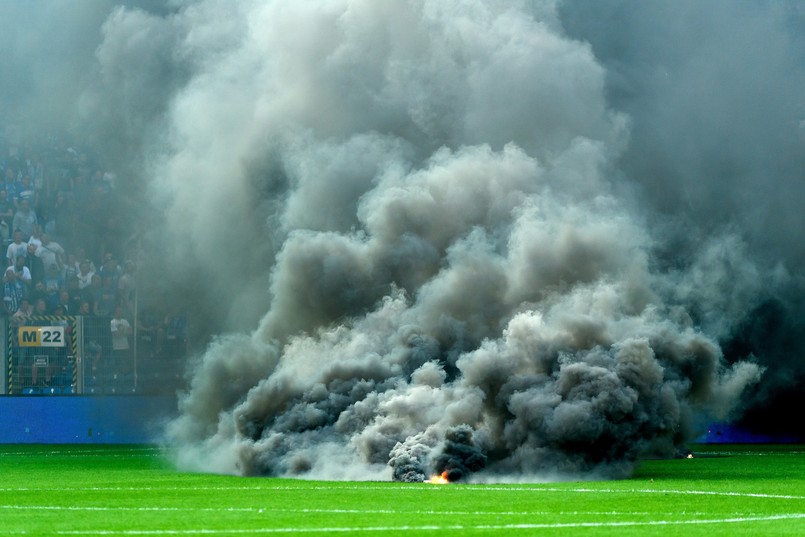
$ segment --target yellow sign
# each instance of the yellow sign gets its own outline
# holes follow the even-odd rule
[[[61,347],[65,346],[65,330],[63,326],[20,326],[18,333],[19,345],[25,347]]]

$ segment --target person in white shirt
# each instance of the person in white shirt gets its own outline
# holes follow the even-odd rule
[[[89,260],[85,259],[80,262],[79,267],[79,271],[77,275],[79,282],[79,288],[83,289],[87,287],[91,284],[95,272],[91,270],[91,264]]]
[[[27,243],[23,241],[23,233],[19,230],[15,230],[13,234],[13,241],[7,248],[7,259],[8,265],[14,265],[17,257],[21,256],[24,257],[27,253]]]
[[[42,235],[42,230],[41,225],[37,224],[33,226],[33,230],[27,242],[30,246],[32,243],[37,249],[42,243],[41,237]]]
[[[129,340],[132,330],[130,323],[124,316],[123,308],[119,305],[114,308],[114,314],[110,322],[110,326],[112,338],[112,345],[113,355],[118,366],[122,365],[122,361],[128,357],[130,347]]]
[[[110,322],[111,333],[112,337],[112,359],[110,365],[111,371],[119,374],[122,373],[133,372],[130,357],[130,347],[129,338],[132,333],[132,328],[129,322],[124,315],[124,308],[119,305],[114,308],[114,313]]]
[[[65,250],[58,243],[51,241],[48,234],[45,233],[41,235],[41,244],[36,250],[36,256],[40,258],[43,262],[44,266],[46,272],[53,267],[60,271],[63,266]]]

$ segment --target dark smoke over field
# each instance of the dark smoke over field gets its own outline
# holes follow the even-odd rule
[[[802,281],[805,248],[801,244],[805,127],[803,14],[798,3],[675,2],[437,1],[228,2],[212,0],[179,4],[162,14],[129,7],[109,10],[95,55],[98,81],[81,94],[80,116],[137,177],[148,177],[147,196],[165,216],[158,226],[157,274],[189,293],[184,298],[203,321],[202,332],[219,333],[192,364],[189,390],[180,397],[180,416],[166,427],[166,437],[184,468],[252,475],[419,480],[446,470],[451,478],[498,480],[627,475],[640,457],[675,454],[711,420],[728,420],[772,406],[781,385],[793,393],[802,386]]]

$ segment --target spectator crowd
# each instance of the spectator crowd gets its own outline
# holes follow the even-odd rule
[[[141,299],[137,308],[136,275],[139,243],[127,220],[126,200],[116,187],[114,174],[103,168],[90,149],[68,141],[66,137],[52,136],[33,144],[10,143],[0,132],[0,240],[5,247],[6,266],[3,277],[3,307],[0,314],[5,315],[12,326],[24,325],[31,316],[81,316],[94,319],[112,329],[114,351],[126,351],[132,336],[137,330],[142,352],[154,354],[160,340],[167,345],[185,338],[183,317],[145,307]]]
[[[0,240],[5,246],[6,266],[3,279],[4,314],[16,321],[27,315],[87,315],[111,317],[117,305],[129,315],[133,314],[136,251],[130,245],[123,223],[113,174],[98,167],[88,151],[80,151],[51,137],[48,144],[24,148],[5,143],[0,161]]]

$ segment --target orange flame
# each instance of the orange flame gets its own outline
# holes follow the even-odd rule
[[[447,484],[450,482],[448,478],[448,471],[446,470],[439,474],[435,474],[430,478],[428,482],[432,484]]]

